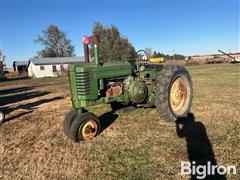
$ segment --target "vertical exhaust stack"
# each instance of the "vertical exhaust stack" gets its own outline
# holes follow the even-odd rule
[[[88,45],[91,44],[93,44],[94,48],[94,54],[95,64],[98,65],[100,64],[99,57],[99,46],[98,48],[99,39],[97,35],[92,35],[94,36],[83,36],[82,42],[83,42],[84,47],[84,51],[85,63],[88,64],[89,62],[89,49]]]
[[[88,64],[89,62],[89,50],[88,45],[90,42],[90,37],[88,36],[83,36],[82,41],[84,46],[84,50],[85,64]]]
[[[94,35],[90,38],[92,38],[92,42],[94,46],[94,54],[95,64],[98,65],[100,64],[99,57],[99,49],[98,45],[99,41],[99,37],[96,35]]]

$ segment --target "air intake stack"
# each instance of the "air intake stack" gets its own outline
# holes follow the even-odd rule
[[[88,45],[91,44],[93,45],[94,49],[94,56],[95,64],[98,65],[100,64],[99,59],[99,46],[98,48],[99,39],[97,35],[92,35],[94,36],[83,36],[82,43],[83,41],[84,48],[84,52],[85,62],[86,64],[89,63],[89,49]]]

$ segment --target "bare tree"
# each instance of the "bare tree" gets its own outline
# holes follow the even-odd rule
[[[38,56],[41,57],[68,57],[75,56],[74,53],[74,46],[71,45],[71,40],[68,39],[66,33],[61,31],[57,26],[53,25],[49,25],[47,29],[43,31],[43,37],[40,36],[33,42],[41,44],[46,47],[42,50],[38,52]]]
[[[5,57],[0,49],[0,60],[2,63],[4,68],[6,66],[5,61],[6,55]]]
[[[144,49],[148,56],[151,57],[153,56],[153,50],[150,48],[148,47]]]

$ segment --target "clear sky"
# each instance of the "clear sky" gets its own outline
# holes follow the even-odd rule
[[[77,56],[83,55],[83,51],[81,39],[83,35],[91,35],[93,23],[97,21],[105,25],[116,25],[122,34],[127,37],[136,49],[142,49],[148,47],[161,52],[169,54],[178,53],[185,55],[207,54],[216,53],[219,48],[227,52],[239,52],[240,43],[239,40],[239,0],[201,0],[191,1],[183,0],[179,1],[175,0],[137,0],[97,1],[53,0],[0,0],[0,13],[1,17],[0,30],[0,48],[6,56],[7,66],[12,66],[12,62],[18,60],[27,60],[35,55],[42,47],[33,43],[37,36],[42,34],[42,30],[46,29],[48,25],[53,24],[59,26],[61,30],[65,31],[75,47],[75,52]]]

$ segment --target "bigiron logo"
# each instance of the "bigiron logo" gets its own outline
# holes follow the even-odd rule
[[[187,161],[181,161],[181,175],[189,175],[194,176],[198,179],[203,179],[210,175],[221,175],[232,174],[236,175],[237,174],[237,170],[236,166],[228,166],[214,165],[209,161],[204,165],[197,165],[195,161],[191,161],[193,162],[191,163]]]

